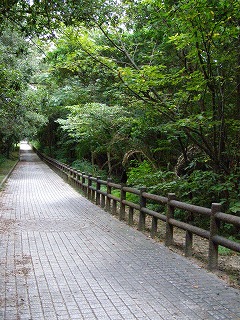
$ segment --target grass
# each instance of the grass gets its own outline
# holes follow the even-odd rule
[[[219,245],[218,249],[219,255],[225,256],[236,255],[240,255],[240,253],[238,252],[236,252],[228,248],[224,247],[220,245]],[[233,236],[231,236],[226,238],[229,238],[227,239],[238,243],[240,243],[240,240]]]
[[[16,151],[12,153],[10,159],[7,159],[0,155],[0,186],[4,179],[13,167],[17,162],[18,160],[18,155],[19,155],[18,151]]]

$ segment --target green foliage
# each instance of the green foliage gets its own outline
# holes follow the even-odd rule
[[[103,16],[110,13],[112,9],[108,2],[103,0],[82,0],[80,5],[74,0],[60,1],[62,0],[52,0],[51,2],[47,3],[43,1],[34,1],[23,0],[19,1],[2,1],[0,4],[0,27],[4,27],[8,23],[14,23],[25,35],[41,35],[42,37],[49,38],[54,37],[54,30],[57,30],[61,24],[65,23],[67,25],[75,24],[79,21],[82,21],[88,24],[93,24],[93,17],[98,21],[102,15]]]
[[[6,158],[2,155],[0,155],[0,165],[2,165],[6,160]]]
[[[108,106],[103,104],[89,103],[90,104],[71,106],[68,107],[69,113],[67,119],[58,119],[57,121],[65,132],[77,142],[77,147],[76,149],[81,157],[88,157],[92,158],[92,161],[98,157],[102,156],[103,159],[107,159],[106,163],[108,167],[109,174],[111,174],[112,165],[114,162],[118,154],[123,152],[123,148],[122,145],[128,138],[127,134],[130,129],[130,125],[132,120],[127,110],[119,106]]]
[[[90,174],[95,177],[100,176],[102,180],[103,179],[107,180],[107,172],[104,170],[100,170],[98,166],[97,165],[93,165],[89,162],[85,160],[76,160],[70,165],[74,168],[81,171],[81,172],[85,172],[86,174]]]
[[[30,49],[29,42],[24,39],[19,33],[11,29],[11,25],[0,34],[0,120],[0,151],[9,157],[13,144],[26,137],[32,136],[36,134],[37,128],[45,122],[45,117],[40,114],[38,110],[39,105],[36,97],[30,89],[29,84],[34,69],[34,65],[32,62],[32,53]]]
[[[220,245],[219,244],[218,251],[220,255],[225,255],[229,256],[234,254],[238,254],[238,255],[240,254],[233,251],[232,250],[227,248]],[[233,236],[229,236],[228,239],[235,242],[239,243],[240,241],[240,240]]]
[[[232,212],[234,214],[238,213],[239,215],[240,213],[240,202],[238,201],[234,202],[232,202],[229,209],[231,213]]]
[[[154,182],[153,180],[154,170],[151,165],[148,161],[144,160],[143,162],[139,164],[135,161],[133,161],[132,160],[130,169],[128,171],[128,183],[129,185],[133,185],[136,187],[145,187],[143,186],[149,187],[155,184],[156,180]]]
[[[229,249],[220,245],[218,248],[218,252],[219,254],[224,256],[226,255],[228,255],[226,256],[231,255],[232,251]]]
[[[130,168],[128,174],[128,184],[136,186],[134,187],[146,186],[149,192],[166,196],[169,193],[174,192],[180,201],[184,201],[198,205],[208,207],[210,207],[212,202],[217,202],[222,203],[224,209],[231,213],[237,213],[239,209],[239,201],[237,201],[240,193],[239,186],[236,187],[236,182],[238,178],[238,175],[227,176],[223,175],[219,175],[211,171],[194,170],[191,174],[181,177],[177,177],[174,172],[157,170],[152,167],[147,161],[143,161],[140,165]]]

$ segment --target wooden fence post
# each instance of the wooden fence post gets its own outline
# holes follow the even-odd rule
[[[85,184],[85,172],[82,172],[82,189],[84,193],[85,197],[87,194]]]
[[[133,221],[134,209],[131,207],[129,207],[129,214],[128,219],[128,223],[131,227],[133,225]]]
[[[110,207],[111,201],[110,197],[107,195],[111,194],[112,187],[108,184],[113,181],[111,180],[113,179],[109,178],[107,180],[107,190],[106,205],[106,210],[109,211],[110,211]]]
[[[73,183],[73,185],[76,189],[77,184],[76,181],[77,177],[77,173],[75,169],[73,171],[73,178],[72,176]]]
[[[71,166],[67,165],[67,181],[70,185],[71,183],[71,178],[70,180],[71,174],[71,172],[70,167]]]
[[[117,214],[117,202],[114,198],[112,201],[112,214],[115,215]]]
[[[91,199],[91,195],[92,193],[90,188],[92,185],[92,180],[91,179],[92,175],[90,174],[88,174],[88,182],[87,191],[87,195],[88,199]]]
[[[76,179],[75,183],[77,188],[79,188],[79,172],[77,169],[75,173],[76,173]]]
[[[79,170],[77,170],[77,184],[78,188],[81,188],[81,171]]]
[[[105,195],[103,194],[101,194],[100,199],[100,206],[103,208],[105,208],[105,201],[106,203],[105,199]]]
[[[151,232],[151,234],[150,232],[151,238],[155,238],[155,237],[157,233],[157,229],[158,219],[154,216],[152,216]]]
[[[74,168],[73,175],[73,180],[74,186],[76,189],[77,185],[77,172]]]
[[[123,200],[126,200],[126,193],[123,189],[125,185],[126,184],[121,184],[121,188],[120,203],[120,207],[119,220],[124,220],[125,218],[125,203],[124,205]]]
[[[176,198],[176,197],[175,193],[169,193],[168,196],[168,203],[166,219],[166,232],[165,245],[168,246],[172,245],[173,243],[173,227],[169,222],[170,219],[173,218],[174,218],[174,208],[170,203],[171,200],[175,200]]]
[[[218,244],[214,243],[213,238],[214,236],[218,234],[218,232],[220,224],[218,220],[217,220],[215,216],[217,212],[221,212],[221,204],[217,203],[212,203],[211,209],[210,226],[209,248],[208,261],[208,269],[211,270],[217,269],[218,265]]]
[[[99,181],[101,178],[100,176],[97,176],[96,189],[96,205],[99,205],[100,203],[100,194],[99,192],[101,188],[101,185]]]
[[[139,219],[138,226],[138,230],[145,230],[145,226],[146,214],[142,212],[142,208],[146,208],[146,199],[147,198],[143,197],[143,192],[146,192],[146,188],[145,187],[141,187],[140,190],[140,203],[139,201],[140,206]]]
[[[192,256],[193,246],[193,233],[187,230],[186,232],[185,239],[185,255],[186,257],[190,257]],[[192,213],[189,213],[188,220],[187,218],[187,223],[191,225],[193,224],[194,217]]]

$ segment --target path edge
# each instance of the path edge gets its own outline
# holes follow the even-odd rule
[[[12,173],[19,162],[20,161],[19,158],[16,162],[4,178],[0,184],[0,191],[2,191],[2,190],[4,186],[4,185]]]

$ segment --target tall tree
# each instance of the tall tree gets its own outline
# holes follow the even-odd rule
[[[195,1],[161,2],[153,0],[148,0],[137,3],[125,2],[125,14],[122,21],[118,16],[118,28],[111,24],[112,28],[106,23],[98,26],[105,36],[109,45],[118,52],[117,64],[120,78],[128,88],[138,99],[148,103],[162,115],[161,122],[166,122],[165,130],[177,138],[183,153],[187,159],[187,148],[189,144],[194,146],[205,154],[215,171],[228,173],[239,164],[238,144],[239,128],[239,6],[239,1]],[[122,33],[120,27],[125,19]]]
[[[38,107],[40,107],[38,99],[33,93],[29,84],[33,70],[33,66],[29,49],[29,43],[16,32],[10,29],[5,29],[0,36],[0,91],[0,152],[9,155],[12,145],[20,140],[20,137],[23,138],[34,134],[37,126],[45,121],[43,116],[39,112]]]

